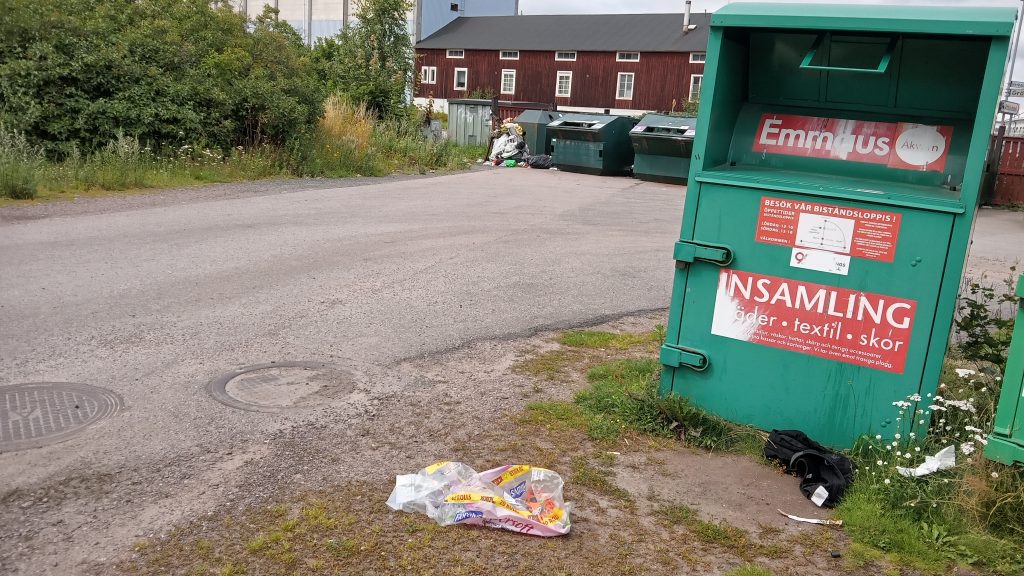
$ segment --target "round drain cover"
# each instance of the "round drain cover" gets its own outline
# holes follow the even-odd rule
[[[229,406],[249,411],[278,412],[292,408],[316,405],[346,396],[355,389],[356,372],[319,362],[276,362],[245,367],[222,375],[210,383],[209,390],[214,399]]]
[[[42,382],[20,384],[0,387],[0,451],[11,451],[37,447],[64,441],[90,425],[119,411],[123,404],[120,396],[109,390],[84,384],[70,383]]]

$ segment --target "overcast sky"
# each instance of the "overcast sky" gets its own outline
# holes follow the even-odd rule
[[[519,0],[520,11],[525,14],[620,13],[663,13],[683,11],[684,0]],[[832,4],[858,4],[950,6],[998,6],[1020,8],[1023,3],[1019,0],[829,0],[784,0],[790,2]],[[712,12],[732,1],[729,0],[692,0],[692,12]],[[1013,75],[1015,80],[1024,80],[1024,50],[1019,49]],[[772,1],[770,0],[742,0],[746,1]],[[1015,98],[1014,100],[1024,102],[1024,99]]]

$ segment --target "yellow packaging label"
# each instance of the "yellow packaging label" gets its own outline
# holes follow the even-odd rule
[[[511,468],[496,478],[492,481],[495,485],[502,486],[512,480],[525,473],[529,472],[532,468],[528,465],[518,465]]]
[[[431,465],[425,468],[426,474],[432,474],[445,465],[449,463],[449,461],[443,461]]]
[[[452,503],[481,502],[488,502],[505,509],[525,517],[530,516],[525,512],[520,510],[509,503],[503,498],[499,496],[493,496],[476,493],[465,492],[448,495],[445,499],[445,502]]]

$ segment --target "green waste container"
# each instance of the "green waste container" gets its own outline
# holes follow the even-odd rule
[[[563,116],[561,112],[545,110],[525,110],[514,121],[523,127],[525,140],[531,155],[550,155],[550,142],[547,136],[547,125]]]
[[[994,427],[985,450],[985,457],[1006,464],[1024,464],[1024,274],[1018,280],[1016,294],[1018,301],[1018,308],[1008,357],[994,423]]]
[[[635,154],[633,173],[636,178],[651,181],[686,184],[688,175],[697,118],[672,116],[656,114],[646,114],[630,132],[630,136]]]
[[[712,15],[700,108],[679,240],[674,249],[676,267],[666,341],[661,350],[662,394],[676,394],[725,419],[766,429],[800,429],[827,446],[850,447],[859,436],[907,434],[918,421],[899,417],[893,402],[934,392],[940,375],[977,208],[985,156],[1016,11],[1009,8],[981,8],[732,3]]]
[[[562,170],[603,175],[619,175],[628,174],[634,158],[633,151],[629,137],[629,132],[637,123],[636,119],[620,116],[589,114],[568,114],[548,124],[547,129],[552,149],[552,161],[555,166]]]

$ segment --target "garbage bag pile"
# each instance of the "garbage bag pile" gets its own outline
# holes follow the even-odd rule
[[[506,119],[493,136],[495,137],[488,159],[495,165],[502,164],[507,160],[521,161],[529,156],[529,149],[523,138],[524,131],[520,125],[515,123],[510,119]]]
[[[439,462],[421,469],[417,473],[397,476],[395,487],[386,504],[394,510],[423,513],[442,526],[457,524],[479,525],[545,537],[565,535],[570,531],[569,515],[571,504],[564,502],[562,495],[563,481],[557,473],[547,469],[525,465],[507,465],[478,473],[463,462]]]

